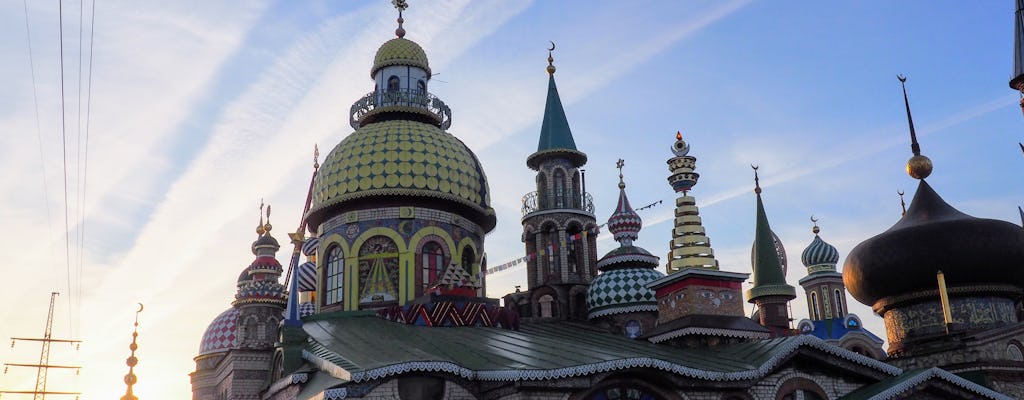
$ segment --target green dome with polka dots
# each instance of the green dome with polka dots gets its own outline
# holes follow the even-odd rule
[[[490,206],[489,190],[486,177],[476,157],[462,141],[434,125],[410,120],[397,119],[365,124],[339,143],[326,157],[316,176],[312,190],[312,204],[307,218],[313,227],[329,217],[328,212],[345,204],[364,199],[386,199],[391,202],[403,198],[420,198],[453,203],[458,213],[480,225],[487,232],[495,226],[495,212]]]

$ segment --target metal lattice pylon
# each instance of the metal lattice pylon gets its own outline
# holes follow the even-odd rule
[[[37,377],[34,391],[0,390],[0,395],[7,394],[32,394],[34,400],[41,400],[45,399],[46,395],[76,395],[76,399],[80,392],[58,391],[47,391],[47,380],[48,370],[52,368],[59,369],[73,369],[77,371],[82,367],[78,366],[58,365],[49,364],[50,348],[50,343],[69,343],[76,344],[76,349],[81,340],[57,339],[52,338],[52,329],[55,299],[60,293],[52,291],[49,305],[49,309],[46,323],[45,332],[42,338],[28,338],[12,337],[12,348],[17,341],[32,341],[41,343],[41,350],[38,364],[4,363],[5,369],[5,374],[8,367],[24,367],[37,369]]]

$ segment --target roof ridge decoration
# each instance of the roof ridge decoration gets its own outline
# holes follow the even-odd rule
[[[748,301],[753,302],[757,297],[777,295],[792,298],[796,297],[795,288],[786,282],[782,258],[779,243],[769,224],[764,207],[759,184],[758,172],[759,166],[752,165],[754,172],[756,203],[756,225],[752,256],[753,286],[748,292]]]
[[[652,368],[690,377],[715,381],[736,381],[762,378],[787,361],[803,347],[831,354],[892,376],[897,376],[903,373],[902,369],[854,352],[829,344],[818,338],[806,335],[774,339],[782,343],[772,350],[773,355],[757,366],[746,370],[730,372],[697,368],[649,356],[623,358],[567,367],[538,369],[473,370],[453,361],[446,360],[416,361],[402,362],[365,370],[357,370],[359,366],[351,365],[355,370],[349,370],[334,361],[348,364],[346,359],[329,360],[329,355],[307,349],[303,351],[303,358],[336,378],[356,382],[385,378],[410,372],[440,372],[453,374],[466,379],[486,381],[506,381],[557,379],[636,368]],[[317,346],[324,347],[314,341]]]
[[[587,158],[585,154],[577,150],[576,146],[557,88],[554,78],[555,67],[551,53],[555,48],[555,44],[551,41],[548,60],[549,64],[546,69],[549,75],[548,90],[537,151],[528,157],[527,164],[532,168],[536,169],[544,156],[559,156],[568,157],[576,167],[585,164]]]
[[[697,183],[700,175],[695,172],[696,157],[688,155],[691,146],[683,140],[681,132],[677,131],[676,139],[671,148],[674,156],[667,161],[671,175],[667,178],[674,191],[682,195],[676,199],[675,220],[675,227],[673,231],[673,237],[669,244],[670,248],[669,259],[666,268],[667,273],[675,273],[687,268],[699,268],[707,270],[719,270],[719,265],[714,255],[710,241],[702,224],[695,198],[687,194]]]

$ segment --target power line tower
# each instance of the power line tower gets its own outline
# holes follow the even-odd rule
[[[44,336],[40,338],[24,338],[12,337],[11,347],[13,348],[17,341],[41,342],[41,352],[38,364],[4,363],[4,372],[6,373],[9,367],[24,367],[37,369],[37,377],[34,391],[0,390],[0,397],[4,394],[32,394],[34,400],[43,400],[48,395],[73,395],[77,398],[80,392],[52,391],[47,391],[47,375],[49,369],[74,369],[77,373],[81,366],[55,365],[49,364],[50,348],[50,343],[66,343],[75,344],[77,350],[80,340],[58,339],[52,338],[52,329],[55,299],[60,293],[52,291],[49,305],[49,309]]]

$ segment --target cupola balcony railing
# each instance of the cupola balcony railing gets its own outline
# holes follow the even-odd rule
[[[542,196],[535,191],[526,194],[522,198],[522,214],[524,217],[529,214],[539,211],[561,209],[573,209],[582,211],[587,213],[593,215],[594,211],[593,199],[591,193],[584,193],[580,196],[566,196],[560,200],[556,195]]]
[[[417,113],[431,118],[439,125],[442,130],[447,130],[451,124],[451,109],[435,95],[419,89],[399,89],[370,92],[354,103],[350,109],[350,125],[357,130],[363,121],[385,111],[403,111]]]

